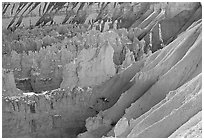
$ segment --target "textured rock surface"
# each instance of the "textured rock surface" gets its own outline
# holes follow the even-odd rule
[[[184,2],[179,3],[175,2],[171,2],[173,3],[168,3],[168,4],[166,8],[166,13],[167,17],[171,18],[175,16],[185,10],[192,10],[197,4],[198,3]]]
[[[105,44],[100,48],[93,48],[83,49],[78,56],[76,61],[69,64],[67,64],[66,68],[67,68],[64,73],[64,75],[68,78],[63,78],[63,81],[67,82],[69,81],[73,83],[66,83],[62,82],[61,87],[62,88],[66,87],[70,87],[78,85],[81,87],[91,86],[98,85],[107,80],[111,77],[116,74],[115,66],[113,62],[113,55],[114,51],[110,44]]]
[[[124,115],[124,118],[119,122],[120,129],[119,127],[117,131],[117,123],[116,126],[115,131],[117,135],[120,135],[124,129],[128,127],[129,123],[127,122],[132,118],[137,118],[149,110],[155,105],[165,98],[166,95],[171,91],[176,89],[184,84],[188,81],[190,77],[196,73],[197,69],[202,58],[201,51],[201,45],[202,39],[201,32],[201,24],[198,24],[184,33],[178,38],[173,42],[166,47],[158,54],[156,58],[151,61],[146,61],[148,62],[134,77],[135,82],[131,88],[121,95],[117,102],[110,108],[99,113],[96,117],[87,119],[86,126],[88,131],[79,136],[81,137],[85,137],[90,135],[94,135],[96,137],[102,137],[106,131],[111,130],[111,125],[115,123]],[[151,137],[151,136],[151,132],[156,134],[152,136],[159,137],[168,137],[176,128],[176,126],[172,124],[172,126],[164,133],[157,135],[157,132],[162,131],[154,128],[159,128],[159,126],[170,122],[172,121],[164,121],[150,128],[139,134],[135,137]],[[202,108],[201,107],[199,102],[200,97],[196,97],[189,102],[190,105],[193,104],[199,108],[190,108],[186,112],[188,117],[183,120],[178,120],[181,124],[185,122]],[[101,127],[105,128],[96,134],[95,132]],[[180,110],[175,113],[175,115],[179,114]],[[174,116],[170,115],[169,120]],[[94,124],[98,121],[97,125]],[[186,102],[187,106],[189,106]],[[184,108],[186,108],[184,104]],[[200,96],[201,94],[197,95]]]
[[[139,117],[138,118],[129,120],[125,117],[124,117],[118,121],[114,130],[115,130],[115,135],[118,137],[127,137],[128,134],[131,135],[135,135],[152,124],[158,121],[170,113],[171,113],[172,110],[179,107],[185,98],[192,96],[201,89],[201,74],[195,78],[191,81],[182,86],[178,89],[175,91],[171,91],[166,97],[166,98],[157,104],[148,111]],[[126,123],[129,124],[126,128],[121,129],[121,127],[123,127],[122,123]],[[131,131],[131,134],[129,134],[130,133]]]
[[[13,72],[11,71],[6,71],[4,68],[2,71],[2,92],[3,94],[1,95],[6,96],[15,96],[19,94],[20,94],[24,93],[17,88],[16,87],[14,76]]]
[[[202,120],[202,111],[199,112],[190,119],[184,124],[180,127],[172,134],[168,137],[171,138],[183,138],[190,137],[194,137],[196,136],[193,136],[193,131],[199,131],[200,129],[200,133],[198,133],[196,137],[202,137],[200,135],[200,134],[202,130],[201,126],[199,126],[201,124],[199,124]],[[198,125],[198,128],[197,126]]]
[[[111,137],[128,138],[139,137],[143,138],[152,137],[168,137],[172,138],[177,137],[202,137],[202,38],[202,7],[200,3],[155,3],[131,3],[135,6],[125,3],[114,7],[114,3],[110,3],[105,11],[112,19],[117,20],[112,23],[109,21],[102,23],[93,24],[93,28],[87,25],[70,24],[64,25],[53,25],[30,29],[24,28],[20,28],[13,32],[4,30],[2,32],[2,68],[2,137],[77,137],[82,138],[86,137],[90,138]],[[87,9],[87,11],[78,15],[83,16],[86,12],[91,15],[84,19],[88,23],[97,18],[96,9]],[[71,12],[76,11],[77,7]]]
[[[137,137],[140,133],[141,132],[153,125],[166,117],[166,116],[171,115],[171,113],[175,111],[174,109],[177,109],[184,104],[189,100],[195,96],[200,92],[201,88],[201,73],[200,75],[190,82],[181,87],[175,92],[173,92],[168,95],[167,96],[165,103],[164,103],[160,106],[156,108],[154,108],[155,110],[149,114],[148,115],[144,115],[146,116],[143,120],[138,123],[134,123],[132,124],[136,124],[131,132],[128,136],[129,137]],[[166,135],[167,135],[173,131],[172,129],[168,134],[166,129]],[[159,132],[158,135],[155,137],[159,137]],[[163,136],[161,137],[165,137],[167,136]],[[170,99],[167,98],[170,97]],[[177,122],[176,124],[178,124]]]
[[[134,137],[140,137],[151,138],[149,137],[156,138],[167,137],[173,132],[181,125],[184,123],[199,111],[202,109],[201,103],[202,101],[201,90],[195,97],[188,102],[183,104],[181,107],[176,110],[175,110],[169,115],[168,115],[160,121],[143,130],[142,132],[137,135],[133,136]],[[164,126],[168,126],[169,127],[164,127]]]
[[[41,94],[36,94],[32,93],[14,97],[5,97],[2,99],[3,105],[2,109],[3,113],[2,118],[3,116],[3,137],[76,137],[76,134],[83,130],[85,125],[84,121],[87,117],[95,114],[95,112],[89,109],[87,104],[90,94],[91,90],[88,89],[83,91],[79,89],[75,89],[74,91],[66,91],[56,90],[49,93],[48,92]]]

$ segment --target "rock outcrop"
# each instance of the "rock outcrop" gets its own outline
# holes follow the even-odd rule
[[[93,116],[96,112],[90,109],[88,105],[88,98],[91,93],[91,89],[76,89],[72,91],[63,91],[59,89],[50,92],[45,92],[41,94],[29,93],[22,95],[14,96],[10,97],[6,96],[2,98],[2,105],[3,103],[2,109],[3,113],[2,117],[3,123],[2,122],[3,130],[3,137],[76,137],[76,134],[84,130],[85,123],[84,121],[88,116]]]
[[[23,93],[23,91],[22,91],[17,88],[16,87],[14,76],[13,72],[8,70],[3,69],[2,72],[2,94],[3,92],[2,96],[16,96]]]
[[[202,7],[200,3],[159,3],[97,3],[88,3],[85,8],[77,3],[67,16],[72,16],[69,20],[76,23],[63,25],[53,25],[36,28],[18,28],[14,31],[3,30],[2,47],[2,132],[3,138],[14,137],[23,138],[58,137],[100,138],[104,137],[127,138],[171,138],[202,137],[202,18]],[[97,10],[100,5],[105,9],[101,13]],[[77,12],[78,7],[83,8]],[[88,24],[77,24],[84,22]]]
[[[111,129],[113,124],[117,123],[122,116],[123,116],[122,120],[118,123],[122,124],[120,128],[123,130],[117,130],[117,124],[115,128],[116,132],[124,130],[125,126],[129,125],[128,121],[133,118],[137,118],[149,110],[155,105],[164,99],[167,94],[171,91],[176,89],[184,84],[188,81],[190,81],[192,77],[196,71],[199,66],[202,58],[201,52],[202,48],[201,24],[199,23],[191,28],[181,35],[173,42],[160,51],[156,58],[151,61],[147,61],[143,67],[137,72],[132,80],[134,83],[131,88],[124,92],[113,106],[101,112],[95,117],[87,119],[86,126],[88,131],[78,136],[81,137],[101,137]],[[190,117],[199,111],[200,111],[201,107],[196,104],[201,101],[199,101],[201,94],[200,94],[181,107],[181,111],[183,108],[188,109],[184,106],[189,106],[194,105],[199,108],[190,108],[186,112]],[[150,137],[150,131],[145,129],[144,136],[142,133],[139,137]],[[170,119],[175,116],[181,112],[179,111],[173,113],[173,116],[169,116],[169,120]],[[161,135],[157,134],[155,137],[164,137],[168,136],[167,134]],[[189,118],[184,118],[183,122],[181,121],[181,125],[186,122]],[[152,125],[151,131],[154,131],[154,127]],[[169,130],[169,135],[173,130]],[[175,129],[176,126],[171,126]],[[167,122],[163,121],[162,124]],[[169,123],[172,121],[166,121]],[[97,122],[97,126],[96,123],[93,122]]]

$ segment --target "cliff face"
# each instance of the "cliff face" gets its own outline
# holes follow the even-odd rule
[[[135,9],[128,8],[125,4],[114,11],[113,6],[113,2],[108,7],[109,15],[116,19],[122,8],[124,13],[121,17],[122,21],[118,21],[118,26],[128,26],[128,29],[122,28],[116,29],[116,27],[109,29],[106,22],[106,27],[107,31],[102,31],[97,30],[94,23],[94,28],[88,30],[85,25],[56,25],[30,29],[17,29],[15,32],[3,31],[2,56],[2,134],[3,137],[93,137],[117,137],[122,138],[145,137],[201,137],[202,107],[202,52],[202,23],[201,16],[202,7],[197,3],[138,3]],[[93,8],[91,13],[97,12]],[[92,14],[90,16],[88,20],[92,20]]]
[[[120,96],[116,103],[111,107],[101,112],[95,117],[86,119],[86,124],[87,132],[80,134],[79,137],[101,137],[111,130],[113,124],[117,123],[114,129],[115,136],[122,137],[167,137],[177,129],[181,125],[201,110],[201,86],[194,92],[189,92],[189,98],[185,97],[186,96],[180,98],[186,102],[177,106],[173,103],[169,103],[170,106],[168,108],[172,107],[177,110],[171,110],[166,114],[162,111],[162,107],[167,106],[165,99],[169,92],[175,90],[180,87],[181,90],[185,90],[185,86],[189,87],[193,77],[190,75],[200,75],[196,78],[201,79],[201,67],[200,67],[202,59],[201,48],[202,50],[201,24],[198,23],[181,35],[174,41],[159,52],[155,58],[147,61],[141,69],[137,72],[132,80],[134,82],[130,88]],[[142,119],[138,120],[134,123],[134,119],[139,117],[149,111],[153,107],[159,103],[160,104],[160,108],[155,107],[151,112],[146,115]],[[156,115],[153,110],[163,114],[154,122],[153,112]],[[144,121],[148,118],[150,119],[146,122],[152,121],[149,127],[145,124],[137,127],[135,127]],[[161,129],[163,125],[167,125],[168,123],[171,127],[166,128],[164,133]],[[177,102],[178,97],[174,97],[171,102]],[[172,123],[170,120],[174,119],[177,118],[176,123]],[[192,86],[197,89],[198,84],[193,84]],[[184,117],[177,117],[178,115],[183,113]],[[189,85],[184,83],[190,81]],[[139,130],[138,134],[134,132]],[[179,96],[182,93],[178,92]],[[189,100],[189,102],[185,101]]]
[[[84,130],[84,124],[85,126],[84,120],[89,116],[95,115],[95,111],[88,108],[88,98],[90,95],[91,90],[87,89],[87,90],[76,89],[72,91],[63,91],[58,89],[54,91],[48,93],[48,92],[40,94],[30,93],[25,94],[25,95],[9,97],[3,97],[3,105],[2,109],[3,113],[2,117],[3,121],[3,137],[76,137],[76,134]]]

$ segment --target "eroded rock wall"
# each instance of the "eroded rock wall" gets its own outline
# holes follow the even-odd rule
[[[202,46],[201,23],[198,23],[197,25],[191,28],[181,35],[175,40],[170,44],[160,51],[156,58],[152,61],[148,61],[140,71],[135,74],[133,81],[135,81],[131,88],[122,94],[116,103],[111,107],[103,111],[99,112],[96,117],[86,119],[86,124],[87,132],[80,134],[79,137],[101,137],[111,130],[112,126],[123,116],[124,116],[119,123],[121,124],[116,125],[115,131],[117,135],[120,135],[125,128],[129,128],[128,125],[129,125],[128,120],[140,117],[142,115],[156,105],[166,97],[170,91],[175,90],[184,84],[188,81],[191,81],[190,77],[194,78],[190,75],[194,75],[199,67],[202,56],[201,52]],[[133,137],[167,137],[181,125],[201,110],[201,87],[199,87],[197,91],[188,93],[193,95],[192,100],[190,100],[184,104],[175,111],[166,116],[160,121],[154,123],[146,129],[141,128],[142,132],[137,135],[133,131],[134,136],[130,135]],[[178,119],[176,123],[167,128],[165,132],[160,130],[161,126],[171,123],[171,119],[175,118],[182,113],[186,116]],[[151,117],[150,122],[154,119]],[[191,39],[194,39],[189,42],[187,42]],[[193,85],[197,87],[197,84]],[[201,78],[201,74],[199,77]],[[116,126],[120,126],[119,128]],[[188,107],[193,106],[195,107]]]
[[[89,89],[84,90],[80,89],[76,89],[72,91],[63,91],[59,89],[51,92],[46,92],[41,94],[29,93],[19,96],[14,96],[10,97],[6,96],[2,98],[2,103],[3,105],[2,109],[3,113],[2,117],[3,137],[64,137],[75,137],[81,130],[83,133],[84,129],[85,124],[84,120],[89,116],[93,116],[96,112],[88,108],[88,99],[91,94],[91,90]]]
[[[201,137],[202,129],[202,118],[201,114],[202,110],[202,80],[202,20],[197,20],[201,18],[202,6],[198,3],[138,3],[138,9],[133,9],[136,15],[129,14],[130,10],[126,6],[123,18],[128,22],[124,26],[131,26],[130,30],[124,29],[113,29],[109,30],[106,23],[105,32],[101,32],[95,28],[88,31],[81,24],[78,29],[71,25],[49,26],[41,28],[35,28],[31,30],[18,30],[13,33],[3,32],[3,86],[2,90],[3,94],[2,103],[3,137],[78,137],[117,137]],[[119,11],[115,11],[112,16],[116,18]],[[128,19],[131,17],[137,17],[134,19]]]

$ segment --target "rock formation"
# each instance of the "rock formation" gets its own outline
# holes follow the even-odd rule
[[[86,125],[88,131],[80,135],[80,137],[89,137],[93,136],[97,137],[101,137],[111,129],[111,125],[117,123],[117,121],[123,116],[122,120],[118,122],[123,125],[119,128],[123,129],[121,130],[117,128],[117,124],[115,129],[117,134],[119,130],[119,134],[124,130],[124,126],[128,124],[129,125],[128,121],[133,118],[137,118],[149,110],[155,105],[164,99],[167,94],[171,91],[176,89],[192,79],[188,79],[196,72],[197,67],[199,67],[202,58],[201,51],[202,47],[201,42],[202,42],[201,31],[201,24],[198,24],[181,35],[174,41],[159,52],[158,56],[156,58],[149,62],[141,68],[141,70],[136,73],[133,79],[134,83],[131,88],[124,92],[113,106],[101,112],[95,117],[87,119],[86,123],[92,125]],[[196,100],[201,97],[195,97],[195,99],[188,103],[191,104],[200,102]],[[191,111],[189,107],[189,112],[193,112],[197,113],[202,108],[198,106],[197,111],[196,109]],[[96,127],[94,122],[98,122],[99,118],[100,120]],[[161,135],[161,137],[166,137],[169,135]],[[141,137],[146,137],[146,135],[141,135]],[[150,135],[151,134],[148,129],[147,131]],[[160,137],[159,134],[154,137]],[[187,118],[183,123],[189,119]],[[188,43],[186,42],[191,41]]]
[[[66,16],[72,16],[59,25],[55,24],[47,26],[31,27],[2,30],[2,134],[3,138],[14,137],[23,138],[58,137],[100,138],[105,137],[128,138],[183,138],[202,137],[202,18],[202,7],[200,3],[156,3],[85,3],[85,7],[79,3],[71,3],[72,9]],[[68,21],[72,24],[64,24]]]

